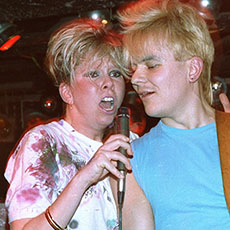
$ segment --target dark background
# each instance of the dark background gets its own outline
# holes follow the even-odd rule
[[[62,23],[76,17],[90,16],[90,13],[95,10],[100,10],[102,14],[116,29],[120,27],[114,16],[118,6],[131,1],[119,0],[68,0],[0,0],[0,23],[12,23],[16,25],[18,30],[21,34],[21,38],[13,47],[6,51],[0,51],[0,152],[1,156],[0,173],[0,201],[4,200],[7,184],[3,176],[6,163],[10,152],[21,135],[28,126],[29,122],[32,126],[36,119],[46,120],[51,118],[60,116],[62,113],[62,105],[56,87],[55,89],[46,74],[43,67],[43,60],[47,46],[47,42],[51,33]],[[216,53],[212,76],[213,82],[217,84],[213,89],[215,95],[222,91],[230,95],[230,12],[230,4],[229,0],[211,0],[208,9],[213,18],[207,15],[207,22],[216,47]],[[156,120],[147,117],[147,132],[156,122]],[[215,106],[221,109],[217,96],[215,98]],[[185,2],[191,2],[198,6],[200,1],[196,1],[182,0]],[[132,91],[132,89],[129,85],[127,90]],[[47,107],[47,102],[51,102],[51,105]]]

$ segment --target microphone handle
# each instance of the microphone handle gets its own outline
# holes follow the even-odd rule
[[[121,107],[118,112],[117,119],[117,132],[126,136],[129,136],[129,111],[127,107]],[[126,174],[127,170],[125,166],[122,162],[118,161],[118,166],[117,164],[118,169],[124,177],[123,179],[119,179],[118,184],[118,204],[120,208],[121,209],[123,205],[125,192]],[[126,150],[124,148],[120,147],[119,150],[124,156],[127,156]]]
[[[125,171],[126,173],[126,168],[124,164],[125,163],[123,163],[120,161],[118,161],[117,167],[119,171]],[[121,153],[125,156],[127,157],[127,154],[125,149],[121,147],[118,149],[120,153]]]
[[[122,208],[123,205],[125,193],[126,181],[126,176],[127,170],[125,166],[122,162],[118,161],[118,169],[120,172],[124,177],[122,178],[123,179],[119,178],[118,183],[118,202],[119,206],[121,206]],[[124,148],[120,147],[119,150],[122,154],[126,156],[127,154],[126,155],[126,150]]]

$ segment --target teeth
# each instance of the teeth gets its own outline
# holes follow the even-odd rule
[[[110,108],[105,108],[106,111],[109,111],[113,109],[114,107],[112,103]]]
[[[109,102],[113,103],[113,98],[111,97],[106,97],[101,100],[105,102]]]
[[[113,97],[104,97],[101,101],[100,105],[101,107],[102,108],[107,111],[113,110],[114,106],[114,101]]]

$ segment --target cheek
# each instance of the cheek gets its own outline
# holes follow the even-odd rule
[[[81,98],[84,96],[85,98],[85,96],[89,97],[91,95],[95,95],[95,93],[97,89],[97,87],[90,82],[80,82],[76,85],[75,89],[75,93],[76,97]]]
[[[98,93],[91,87],[88,86],[90,85],[86,85],[82,87],[76,87],[75,90],[73,100],[74,100],[74,104],[82,108],[91,108],[92,104],[94,101],[95,95]]]
[[[159,85],[161,89],[161,91],[163,91],[165,96],[170,97],[170,94],[172,97],[172,94],[176,93],[180,88],[180,86],[182,82],[180,80],[177,72],[172,69],[174,68],[170,68],[170,72],[168,71],[167,73],[166,71],[160,75],[161,76],[157,78],[157,85]]]

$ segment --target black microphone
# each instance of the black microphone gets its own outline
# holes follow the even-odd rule
[[[126,107],[120,107],[118,111],[117,118],[116,116],[117,133],[122,134],[128,137],[129,137],[129,109]],[[118,161],[117,169],[118,167],[118,169],[124,177],[123,179],[119,179],[118,184],[118,190],[117,188],[118,196],[118,204],[121,208],[123,205],[124,198],[125,192],[125,186],[126,178],[125,178],[127,170],[125,166],[122,162]],[[127,156],[126,150],[124,148],[120,147],[119,150],[123,155]]]

